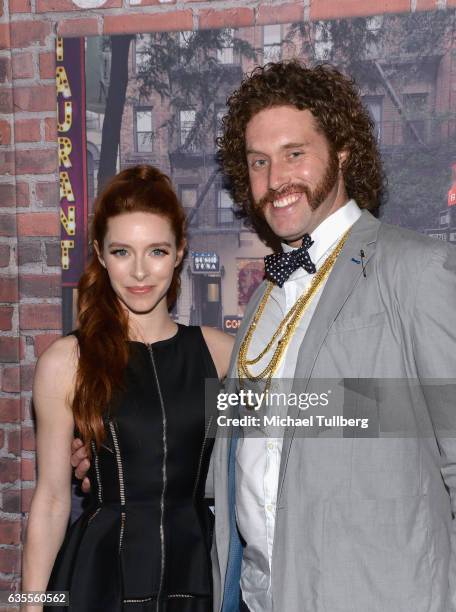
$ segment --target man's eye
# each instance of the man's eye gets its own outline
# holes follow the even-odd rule
[[[254,160],[251,162],[251,166],[254,168],[260,168],[265,166],[266,164],[266,160],[264,159],[256,159],[258,160]]]
[[[302,151],[293,151],[290,153],[290,157],[293,158],[297,158],[301,156],[302,155]]]
[[[111,251],[111,254],[116,256],[119,257],[123,257],[127,255],[128,253],[128,251],[127,250],[123,248],[119,248]]]

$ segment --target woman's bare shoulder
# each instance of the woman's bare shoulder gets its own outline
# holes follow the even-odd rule
[[[62,392],[65,394],[70,391],[73,385],[78,363],[78,343],[75,335],[70,335],[58,339],[49,346],[42,354],[39,358],[36,365],[34,383],[34,394],[43,392],[47,394],[54,392]]]
[[[68,367],[69,364],[73,363],[77,365],[78,353],[78,342],[75,335],[69,335],[57,339],[42,353],[38,360],[37,365],[44,365],[48,367],[53,367],[58,368],[62,366]]]

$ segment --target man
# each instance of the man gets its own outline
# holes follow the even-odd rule
[[[253,384],[272,389],[274,379],[294,379],[291,389],[308,392],[321,390],[322,380],[333,391],[342,388],[342,404],[334,403],[325,413],[370,418],[370,438],[354,427],[345,431],[312,425],[303,434],[291,423],[280,437],[258,428],[252,437],[245,428],[219,429],[213,453],[216,528],[213,549],[215,611],[229,612],[247,608],[253,612],[443,612],[456,610],[453,512],[455,508],[456,466],[456,415],[451,377],[455,377],[456,331],[456,249],[403,229],[383,225],[368,211],[377,209],[382,190],[382,173],[371,122],[351,81],[329,66],[307,69],[295,61],[274,63],[254,70],[229,99],[220,146],[222,162],[233,187],[234,200],[267,242],[281,241],[284,254],[266,258],[267,278],[249,302],[234,348],[228,392]],[[300,411],[290,407],[289,416]],[[322,414],[320,405],[313,414]]]
[[[338,399],[314,409],[313,416],[369,417],[368,438],[362,429],[322,426],[318,423],[300,430],[292,423],[279,433],[258,427],[251,437],[245,428],[219,428],[212,457],[213,479],[208,482],[208,495],[215,494],[215,531],[213,549],[214,611],[233,612],[246,608],[254,612],[448,612],[456,611],[453,512],[455,508],[456,464],[454,385],[456,342],[456,249],[402,229],[382,224],[367,211],[377,209],[383,185],[380,161],[370,120],[351,81],[330,67],[306,68],[296,62],[281,62],[256,69],[230,98],[220,148],[224,169],[231,181],[235,200],[266,242],[283,245],[284,257],[271,256],[266,263],[268,278],[251,298],[236,340],[226,391],[238,391],[256,384],[270,390],[279,381],[292,380],[292,390],[312,396],[325,389]],[[288,416],[296,416],[300,408],[289,406]]]

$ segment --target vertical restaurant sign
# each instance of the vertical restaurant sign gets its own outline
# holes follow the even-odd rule
[[[61,250],[62,286],[75,287],[85,266],[87,245],[87,173],[86,150],[85,101],[85,50],[83,38],[74,38],[64,39],[58,36],[56,46],[56,78],[58,123],[57,128],[58,140],[60,198]]]

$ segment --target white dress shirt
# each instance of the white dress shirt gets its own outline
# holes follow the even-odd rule
[[[269,437],[271,432],[257,431],[254,436],[250,427],[248,437],[239,437],[236,452],[236,517],[239,530],[246,543],[243,556],[241,575],[241,587],[243,599],[252,612],[272,612],[271,566],[276,510],[276,499],[283,437]],[[252,359],[264,349],[282,319],[295,302],[309,287],[313,277],[302,268],[297,268],[281,288],[275,285],[253,335],[247,358]],[[342,236],[360,217],[361,212],[355,201],[351,200],[327,218],[315,229],[311,236],[313,243],[308,251],[318,270],[333,250]],[[305,310],[290,342],[274,375],[272,391],[278,390],[278,384],[281,392],[289,392],[295,372],[298,352],[321,295],[325,283],[323,283]],[[269,362],[275,348],[274,345],[263,358],[251,368],[255,374],[261,371]],[[290,251],[293,247],[283,244],[283,251]]]

